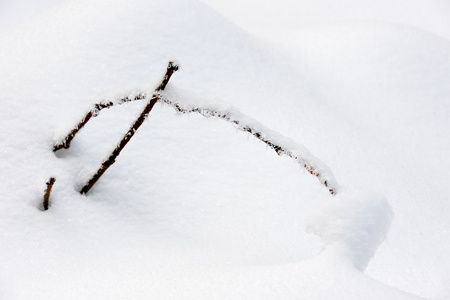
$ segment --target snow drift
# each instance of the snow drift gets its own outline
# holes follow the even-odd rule
[[[354,266],[363,271],[375,253],[378,247],[385,238],[389,228],[393,214],[390,206],[384,196],[372,192],[362,191],[345,191],[338,194],[335,201],[329,201],[322,206],[308,221],[307,227],[309,231],[320,236],[324,243],[325,251],[333,251],[342,252],[346,258],[351,260]]]
[[[404,248],[418,239],[416,230],[406,230],[421,208],[427,219],[436,221],[426,229],[435,229],[435,237],[421,237],[422,243],[432,245],[439,258],[448,248],[449,244],[436,245],[448,220],[425,204],[416,209],[405,207],[408,200],[423,197],[405,193],[398,179],[410,171],[402,171],[409,161],[404,159],[387,177],[383,170],[394,165],[397,157],[377,153],[387,145],[379,134],[367,137],[374,129],[360,117],[353,118],[350,106],[343,102],[343,91],[335,99],[330,91],[340,91],[323,74],[334,69],[307,57],[295,59],[248,35],[213,11],[196,1],[118,1],[77,1],[62,3],[39,18],[3,36],[0,41],[1,157],[0,161],[1,297],[9,299],[113,298],[194,299],[274,299],[373,298],[410,299],[415,297],[369,278],[358,270],[365,267],[388,228],[392,211],[381,197],[351,196],[334,199],[316,181],[288,159],[264,150],[259,142],[235,132],[228,124],[194,115],[177,117],[169,107],[160,105],[88,197],[79,195],[78,189],[127,128],[143,105],[136,101],[104,112],[80,132],[70,149],[55,156],[52,151],[54,138],[67,130],[99,96],[109,91],[144,82],[151,84],[160,74],[169,58],[175,56],[183,63],[183,70],[170,81],[176,91],[193,91],[206,99],[222,99],[275,131],[302,143],[329,165],[340,181],[352,186],[368,183],[386,194],[395,212],[389,246],[382,246],[367,270],[379,280],[407,290],[431,296],[444,294],[445,285],[421,283],[422,277],[412,273],[411,282],[400,282],[413,261],[421,273],[434,261],[430,254],[420,262],[413,260],[415,248]],[[38,209],[46,182],[51,175],[58,178],[51,196],[51,209],[44,213]],[[447,261],[442,258],[442,265],[429,268],[428,273],[446,279]],[[305,233],[305,221],[316,211],[308,228],[322,237],[327,250],[320,254],[321,238]],[[424,53],[416,47],[426,36],[407,31],[418,52]],[[433,42],[437,54],[448,49],[447,43]],[[444,56],[435,56],[444,75],[447,71]],[[442,99],[448,95],[447,90],[434,87]],[[413,56],[401,62],[398,69],[415,60]],[[416,177],[405,177],[412,180],[408,188],[420,182]],[[387,48],[383,57],[390,57],[393,49]],[[443,201],[435,200],[440,211]],[[442,171],[440,181],[448,178]],[[314,48],[314,40],[305,39]],[[347,84],[346,78],[337,83]]]

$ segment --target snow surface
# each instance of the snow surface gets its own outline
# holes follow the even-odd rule
[[[364,270],[375,252],[380,243],[384,240],[389,229],[392,217],[392,209],[383,196],[373,192],[361,191],[340,191],[336,198],[337,201],[328,201],[314,214],[310,218],[307,223],[307,229],[311,232],[321,236],[327,251],[331,248],[336,248],[340,251],[345,251],[347,256],[359,270]]]
[[[337,1],[321,0],[316,1],[306,0],[262,0],[256,3],[252,0],[201,0],[224,14],[227,17],[247,30],[259,36],[272,39],[279,39],[279,34],[283,32],[293,32],[300,28],[314,27],[352,21],[372,21],[407,25],[450,39],[450,20],[448,16],[450,12],[450,2],[446,0],[394,0],[341,0]]]
[[[301,27],[278,37],[284,42],[276,46],[252,36],[204,4],[194,0],[145,1],[141,0],[87,1],[83,0],[57,3],[45,1],[48,8],[38,16],[3,31],[0,40],[0,183],[0,298],[5,299],[380,299],[449,298],[450,267],[449,204],[445,190],[449,176],[450,127],[448,123],[450,87],[449,41],[410,27],[386,23],[357,21]],[[52,146],[103,94],[136,84],[152,87],[164,72],[167,61],[175,56],[183,65],[170,81],[167,91],[191,91],[205,99],[221,99],[266,126],[303,145],[330,167],[341,185],[353,187],[332,196],[288,157],[279,157],[257,140],[238,132],[226,122],[197,115],[178,116],[167,105],[157,105],[124,151],[86,197],[77,192],[122,137],[145,103],[137,101],[105,110],[76,136],[70,149],[52,153]],[[48,177],[56,177],[49,211],[39,210]]]

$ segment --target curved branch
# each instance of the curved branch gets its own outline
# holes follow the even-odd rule
[[[198,113],[205,117],[218,117],[230,123],[240,130],[249,133],[267,145],[279,155],[286,155],[292,158],[311,174],[315,176],[327,189],[334,196],[338,190],[338,185],[334,177],[328,167],[322,162],[311,154],[305,147],[283,137],[267,128],[258,122],[240,112],[231,105],[224,109],[220,108],[221,105],[217,105],[217,108],[211,108],[211,103],[203,105],[194,101],[194,104],[181,103],[181,101],[173,101],[164,96],[161,100],[165,103],[173,107],[177,112],[182,114],[189,113]]]

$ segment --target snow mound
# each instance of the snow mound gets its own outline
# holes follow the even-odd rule
[[[165,106],[155,107],[149,118],[118,159],[87,197],[80,195],[77,186],[97,168],[103,158],[124,134],[143,103],[129,103],[101,113],[99,119],[92,120],[75,139],[70,149],[54,156],[51,142],[77,120],[99,95],[124,85],[153,80],[162,74],[169,57],[178,57],[184,68],[168,84],[200,94],[203,99],[223,99],[266,126],[305,144],[312,153],[327,163],[340,180],[351,186],[368,185],[378,187],[393,201],[397,224],[390,234],[394,246],[377,255],[379,273],[377,279],[403,289],[424,292],[425,285],[442,294],[445,284],[434,287],[423,281],[424,275],[406,276],[413,261],[419,273],[442,274],[448,265],[443,257],[450,243],[435,243],[446,239],[447,220],[440,190],[433,186],[433,203],[419,202],[424,193],[411,195],[417,188],[430,186],[409,174],[436,173],[436,166],[414,170],[421,165],[405,159],[422,157],[428,151],[400,148],[407,144],[395,142],[393,152],[366,128],[380,125],[381,134],[398,140],[394,126],[380,124],[382,120],[353,109],[360,95],[343,84],[351,83],[367,93],[364,83],[375,77],[384,77],[388,85],[370,86],[370,92],[383,91],[370,98],[375,106],[386,107],[397,120],[405,120],[405,112],[385,103],[398,97],[379,97],[392,91],[393,78],[408,80],[406,67],[415,56],[407,56],[397,68],[401,72],[385,78],[381,72],[367,77],[358,76],[358,62],[350,74],[342,58],[346,42],[338,44],[344,48],[338,53],[326,46],[314,47],[315,36],[303,36],[306,50],[299,52],[305,61],[294,60],[253,38],[198,1],[182,0],[120,0],[110,1],[81,0],[67,2],[0,39],[0,128],[1,153],[0,162],[0,263],[0,292],[12,299],[108,298],[201,299],[323,299],[330,295],[368,295],[377,300],[390,288],[371,280],[352,266],[363,270],[387,230],[391,214],[388,206],[379,196],[347,194],[334,200],[309,174],[303,174],[291,160],[263,150],[260,143],[235,132],[226,122],[207,120],[199,115],[178,116]],[[327,251],[339,255],[323,264],[314,259],[320,249],[320,237],[304,233],[305,219],[324,201],[324,206],[308,225],[309,230],[320,235]],[[37,208],[49,176],[56,176],[50,209],[44,213]],[[439,55],[435,61],[443,69],[423,85],[439,87],[446,76],[447,66]],[[369,47],[382,52],[386,68],[390,67],[389,58],[398,58],[390,47]],[[430,233],[418,238],[423,244],[408,247],[417,241],[417,234],[406,215]],[[439,147],[433,139],[429,145],[442,150],[426,160],[441,163],[448,139],[444,137],[445,147]],[[418,262],[416,252],[431,245],[437,250]],[[415,41],[410,48],[427,50],[427,44],[412,34]],[[366,49],[353,49],[346,57],[366,57]],[[398,87],[399,94],[421,79],[422,75],[413,81]],[[376,54],[367,64],[369,71],[380,62]],[[136,92],[128,89],[121,97],[134,97]],[[413,278],[408,284],[400,284],[396,278]],[[443,174],[432,180],[447,182],[448,175]],[[444,99],[449,94],[442,88],[436,92]],[[361,45],[357,37],[351,36],[348,41]],[[332,267],[344,260],[346,268]],[[380,35],[389,31],[389,27],[380,29]]]
[[[323,204],[309,219],[307,225],[307,230],[312,233],[319,235],[322,239],[326,251],[335,248],[341,249],[338,251],[344,251],[347,256],[359,270],[363,271],[381,243],[385,238],[390,226],[393,215],[392,209],[383,195],[373,192],[369,192],[361,190],[343,190],[333,199]]]

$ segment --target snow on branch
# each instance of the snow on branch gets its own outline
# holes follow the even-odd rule
[[[144,87],[140,88],[133,88],[129,90],[123,90],[118,93],[122,95],[117,98],[118,92],[113,96],[107,95],[98,100],[93,106],[64,138],[53,146],[53,151],[55,152],[63,148],[67,150],[70,146],[71,142],[75,136],[87,123],[92,117],[97,117],[102,109],[109,108],[116,105],[120,105],[128,102],[140,100],[145,100],[150,94],[146,91],[148,87]],[[154,90],[156,94],[164,90],[171,76],[174,71],[169,75],[168,71],[166,73],[158,86]],[[173,70],[173,67],[179,65],[177,63],[170,61],[169,65],[167,70]]]
[[[188,91],[179,90],[172,87],[159,94],[159,100],[164,103],[173,107],[177,112],[182,114],[189,113],[198,113],[207,118],[212,117],[220,118],[230,123],[239,130],[246,132],[251,134],[271,148],[279,155],[285,155],[290,157],[308,172],[316,177],[320,182],[333,195],[337,193],[338,189],[338,185],[330,169],[321,161],[310,153],[304,146],[293,141],[271,130],[252,118],[241,113],[238,109],[231,105],[219,100],[209,98],[205,98]],[[108,98],[108,102],[102,102],[103,104],[108,103],[119,104],[130,101],[142,99],[147,94],[138,88],[134,88],[127,90],[122,90],[103,98],[104,99]]]
[[[279,156],[286,155],[302,166],[308,172],[318,178],[321,184],[333,195],[337,193],[338,189],[338,185],[330,169],[324,163],[314,156],[302,145],[296,143],[292,140],[285,137],[269,129],[257,121],[245,115],[233,106],[218,100],[204,99],[200,96],[184,91],[177,91],[173,87],[164,93],[161,99],[164,103],[173,107],[177,112],[182,114],[189,113],[198,113],[206,118],[213,117],[220,118],[230,123],[237,129],[251,134],[274,150]]]
[[[95,104],[93,108],[88,111],[84,116],[66,136],[60,141],[54,145],[53,150],[55,152],[63,148],[67,150],[70,146],[71,142],[75,136],[87,123],[92,117],[97,117],[100,111],[105,108],[109,108],[115,105],[120,105],[124,103],[139,100],[144,100],[147,96],[147,92],[141,92],[143,93],[138,93],[132,96],[128,95],[120,98],[120,101],[101,101]]]

